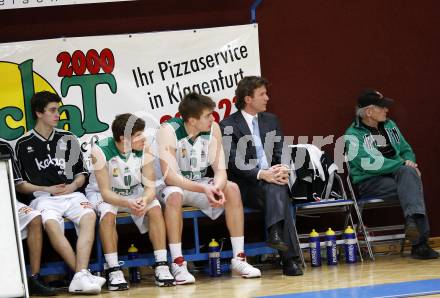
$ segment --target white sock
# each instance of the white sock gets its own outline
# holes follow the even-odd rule
[[[163,250],[156,250],[154,251],[155,261],[158,262],[167,262],[167,250],[165,249],[161,249]]]
[[[234,259],[239,253],[243,253],[244,251],[244,236],[239,236],[241,237],[230,237],[232,246],[233,254]]]
[[[110,269],[111,268],[119,266],[118,258],[118,254],[117,252],[113,252],[115,253],[104,254],[105,259]]]
[[[176,258],[184,256],[182,254],[182,245],[181,243],[177,243],[171,244],[170,242],[169,247],[172,260],[173,262]]]

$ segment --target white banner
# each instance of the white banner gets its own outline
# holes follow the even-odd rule
[[[38,7],[55,6],[66,5],[87,4],[98,3],[111,2],[132,1],[134,0],[0,0],[0,9],[10,9],[25,8]]]
[[[116,114],[129,112],[141,115],[147,120],[147,126],[153,128],[165,120],[175,116],[180,102],[186,92],[194,91],[209,96],[218,104],[214,116],[218,122],[235,110],[233,100],[236,84],[245,75],[260,75],[258,35],[258,26],[253,24],[246,25],[195,30],[174,31],[153,33],[57,39],[0,44],[0,137],[13,141],[34,125],[30,109],[30,99],[35,92],[49,90],[60,95],[63,101],[60,127],[70,130],[82,139],[84,148],[88,147],[89,142],[93,136],[109,135],[109,127]]]

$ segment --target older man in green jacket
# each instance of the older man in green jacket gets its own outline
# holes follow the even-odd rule
[[[398,197],[406,219],[406,236],[412,243],[411,257],[422,259],[429,259],[438,258],[439,254],[430,247],[427,242],[429,238],[429,224],[425,207],[421,175],[417,165],[414,152],[401,133],[395,122],[387,118],[387,112],[394,100],[385,97],[379,92],[371,88],[362,92],[358,99],[356,118],[345,133],[345,138],[352,180],[357,186],[361,197]]]

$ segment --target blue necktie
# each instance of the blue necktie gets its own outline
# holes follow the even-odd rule
[[[252,131],[254,143],[256,148],[257,155],[258,161],[258,165],[260,169],[268,169],[268,164],[261,139],[259,130],[258,121],[257,117],[253,117],[252,121],[253,131]]]

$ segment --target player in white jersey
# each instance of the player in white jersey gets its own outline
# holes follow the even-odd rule
[[[103,245],[104,255],[108,268],[108,290],[127,290],[128,286],[119,265],[117,249],[117,242],[116,217],[118,212],[129,212],[142,235],[149,229],[149,236],[153,245],[155,258],[155,283],[159,286],[175,286],[175,281],[169,270],[167,259],[165,224],[160,204],[156,198],[155,185],[155,179],[152,156],[150,152],[150,146],[146,144],[143,132],[145,128],[145,121],[132,114],[117,115],[112,124],[113,137],[104,139],[92,148],[93,172],[86,190],[87,197],[100,216],[100,235]]]
[[[88,265],[94,238],[96,215],[91,205],[82,193],[77,191],[85,182],[86,174],[83,163],[81,150],[77,138],[69,132],[61,130],[55,128],[59,121],[59,114],[58,110],[61,99],[58,95],[45,91],[35,93],[31,100],[31,110],[36,123],[35,127],[19,139],[16,144],[16,155],[23,177],[26,182],[18,185],[16,190],[28,194],[32,194],[36,197],[29,206],[41,212],[42,221],[51,243],[55,250],[64,260],[71,269],[76,272],[69,286],[69,292],[83,294],[95,294],[100,293],[102,285],[106,282],[104,278],[92,275],[88,270]],[[64,216],[74,223],[78,236],[75,252],[64,234]]]
[[[182,214],[182,205],[197,207],[214,220],[225,210],[226,222],[230,233],[233,252],[231,263],[232,271],[246,278],[262,276],[260,270],[247,263],[244,251],[244,219],[242,202],[238,186],[234,183],[227,180],[221,134],[218,124],[214,122],[213,111],[215,104],[210,98],[196,93],[186,94],[179,106],[179,112],[183,119],[174,118],[162,125],[158,132],[157,138],[161,167],[167,187],[159,191],[159,198],[165,206],[165,219],[170,250],[172,259],[171,270],[178,284],[186,284],[196,282],[194,276],[188,272],[182,253],[181,236],[183,223]],[[205,177],[208,166],[212,167],[214,174],[213,178]]]
[[[49,296],[56,295],[56,289],[44,285],[39,275],[40,271],[43,237],[41,215],[39,211],[35,210],[24,204],[16,200],[16,209],[17,211],[22,240],[26,239],[28,248],[29,257],[29,261],[31,269],[31,275],[28,279],[28,287],[31,295]],[[22,178],[17,164],[15,158],[12,148],[7,141],[0,139],[0,154],[2,158],[7,158],[11,160],[13,172],[14,182],[15,186],[25,183]]]

